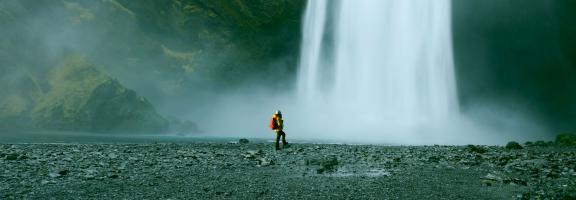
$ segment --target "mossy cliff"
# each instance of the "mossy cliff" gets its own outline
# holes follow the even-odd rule
[[[144,98],[138,95],[132,90],[125,88],[115,79],[102,72],[79,55],[71,55],[64,58],[62,62],[48,73],[46,82],[48,86],[45,93],[39,92],[36,96],[32,97],[16,93],[0,102],[1,113],[2,119],[6,118],[19,123],[21,128],[34,128],[52,130],[85,131],[96,132],[152,133],[161,133],[168,129],[168,122],[156,112],[153,106]],[[4,123],[5,128],[10,126]]]
[[[166,129],[168,122],[154,110],[156,106],[164,115],[172,115],[162,105],[171,105],[171,100],[194,97],[199,89],[218,91],[237,88],[254,81],[268,85],[286,85],[296,67],[300,33],[300,20],[304,7],[304,0],[271,1],[263,0],[168,0],[164,1],[148,0],[139,1],[119,0],[63,0],[47,1],[25,0],[0,0],[0,90],[0,128],[28,128],[100,132],[160,132]],[[194,123],[183,119],[174,120],[169,129],[179,133],[198,129]]]

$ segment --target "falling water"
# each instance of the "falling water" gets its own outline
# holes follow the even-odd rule
[[[450,0],[342,0],[338,1],[320,0],[309,0],[306,11],[298,81],[299,103],[311,115],[319,112],[328,113],[332,124],[339,120],[349,126],[378,127],[378,131],[396,127],[409,127],[445,121],[458,113],[458,104],[456,95],[451,37]]]

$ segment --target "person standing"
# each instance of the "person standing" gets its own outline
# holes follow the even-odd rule
[[[275,144],[276,146],[276,150],[280,150],[280,144],[279,146],[280,139],[281,137],[282,141],[283,147],[284,148],[288,147],[288,144],[285,139],[286,135],[284,131],[283,130],[283,120],[282,115],[280,110],[277,110],[272,117],[271,121],[270,122],[270,127],[276,134],[276,140]]]

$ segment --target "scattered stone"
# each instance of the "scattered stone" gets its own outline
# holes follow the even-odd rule
[[[517,185],[526,186],[527,186],[527,181],[516,178],[506,178],[501,181],[505,184]]]
[[[393,175],[389,172],[382,169],[373,169],[369,170],[366,174],[367,176],[371,177],[386,176],[386,177],[389,176]]]
[[[500,177],[496,175],[492,174],[488,173],[490,174],[488,174],[481,179],[496,181],[500,181],[504,180]]]
[[[487,175],[481,178],[482,179],[482,183],[487,186],[491,186],[497,183],[503,182],[501,181],[504,180],[500,177],[493,174],[487,174]]]
[[[339,163],[337,158],[335,157],[337,156],[329,156],[319,159],[312,159],[306,160],[306,165],[318,165],[319,167],[316,172],[320,174],[326,171],[331,171],[329,172],[336,170],[337,167]]]
[[[61,177],[62,175],[56,172],[52,172],[48,174],[49,177],[54,178]]]
[[[61,176],[67,175],[69,171],[67,170],[62,170],[58,171],[58,174],[63,175]]]
[[[432,162],[437,163],[441,160],[440,159],[438,156],[431,156],[428,158],[428,162]]]
[[[239,138],[239,144],[248,144],[250,141],[249,140],[245,138],[241,138],[240,140]]]
[[[486,153],[486,149],[481,146],[477,145],[467,145],[466,148],[468,151],[480,154],[482,154]]]
[[[505,147],[506,149],[515,150],[523,149],[523,147],[518,143],[514,141],[511,141],[507,143]]]
[[[487,186],[491,186],[494,185],[494,181],[490,180],[482,180],[481,183],[482,181],[483,185]]]
[[[534,144],[534,146],[539,147],[545,147],[549,146],[547,142],[543,141],[539,140],[541,141],[536,141]]]
[[[261,158],[257,161],[259,161],[259,164],[257,165],[264,167],[264,166],[268,166],[273,164],[273,161],[269,159],[265,158]]]
[[[375,146],[319,145],[320,151],[310,151],[318,144],[297,144],[291,149],[282,153],[276,153],[266,150],[267,144],[254,144],[252,149],[242,146],[211,144],[188,145],[170,144],[113,146],[101,145],[81,145],[73,147],[62,146],[55,148],[47,144],[45,150],[40,147],[22,145],[16,150],[6,150],[9,146],[0,146],[0,167],[4,163],[7,167],[0,170],[0,179],[24,189],[16,189],[14,194],[19,194],[28,187],[57,186],[75,184],[100,185],[96,182],[132,183],[146,187],[167,184],[181,184],[180,179],[169,179],[176,176],[200,176],[213,173],[214,177],[226,180],[238,181],[230,177],[230,173],[220,173],[222,169],[229,169],[231,173],[242,173],[247,170],[259,170],[263,172],[250,175],[259,183],[249,182],[243,190],[259,191],[260,183],[267,185],[274,182],[267,179],[278,175],[301,176],[305,179],[322,176],[328,181],[342,177],[364,180],[376,177],[390,177],[396,181],[403,179],[406,174],[418,176],[411,171],[415,169],[438,170],[441,177],[445,173],[460,173],[459,169],[465,169],[463,175],[477,180],[475,186],[510,187],[523,189],[522,198],[535,199],[574,199],[576,174],[576,153],[572,147],[547,146],[551,148],[535,148],[537,143],[548,145],[547,142],[540,141],[523,144],[524,150],[507,151],[503,148],[478,145],[468,145],[464,147],[450,146],[381,147]],[[221,195],[242,196],[235,187],[227,191],[223,189]],[[31,157],[19,162],[3,161],[15,153],[18,161],[25,155]],[[275,192],[263,192],[266,197],[277,197]],[[212,190],[205,195],[213,195],[218,190]],[[204,185],[210,189],[216,185]],[[343,186],[356,190],[355,186]],[[519,193],[511,193],[510,198],[515,196]],[[36,194],[45,194],[41,189]],[[476,176],[480,172],[486,176]],[[180,192],[185,189],[177,188]],[[454,184],[450,182],[441,184]],[[206,180],[203,176],[200,180]]]
[[[252,159],[258,157],[256,156],[260,156],[263,152],[260,150],[248,150],[244,156],[246,158]]]
[[[17,160],[18,158],[18,154],[8,154],[7,156],[6,154],[5,160]]]
[[[99,172],[96,170],[91,169],[87,169],[86,171],[85,169],[85,173],[84,178],[88,180],[90,180],[95,179]]]

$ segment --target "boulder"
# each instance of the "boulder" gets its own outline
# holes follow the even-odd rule
[[[245,138],[241,138],[243,139],[239,139],[239,144],[248,144],[249,142],[249,140]]]
[[[523,149],[523,147],[518,143],[514,141],[511,141],[507,143],[505,147],[507,149],[515,150],[519,149]]]
[[[466,148],[468,151],[480,154],[482,154],[486,152],[486,149],[481,146],[477,145],[467,145]]]
[[[18,154],[8,154],[7,156],[6,154],[5,160],[14,160],[18,159]]]
[[[317,165],[318,167],[316,170],[317,173],[320,174],[324,173],[326,171],[330,172],[336,170],[338,166],[339,163],[337,157],[335,156],[328,156],[326,157],[325,157],[317,159],[310,159],[306,160],[306,165]]]

